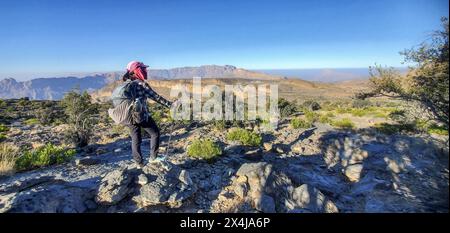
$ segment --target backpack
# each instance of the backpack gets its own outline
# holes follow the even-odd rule
[[[118,86],[112,93],[111,98],[114,108],[108,109],[108,113],[115,123],[124,125],[139,124],[143,122],[147,121],[149,115],[146,103],[144,98],[136,98],[136,88],[138,84],[132,81],[128,80],[127,81]]]

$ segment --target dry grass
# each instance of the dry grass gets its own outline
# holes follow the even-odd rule
[[[15,170],[15,163],[17,159],[19,152],[18,148],[16,146],[9,144],[5,143],[1,143],[3,144],[0,144],[0,175],[9,175],[14,174]]]

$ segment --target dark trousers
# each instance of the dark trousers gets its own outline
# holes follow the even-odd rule
[[[143,158],[141,152],[142,137],[141,128],[150,136],[150,159],[156,158],[159,146],[160,136],[160,132],[158,127],[153,119],[149,117],[148,121],[143,123],[129,126],[130,130],[130,134],[132,139],[132,155],[134,159],[137,163],[143,163]]]

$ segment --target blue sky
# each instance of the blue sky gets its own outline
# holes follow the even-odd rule
[[[326,68],[349,67],[366,67],[375,63],[393,66],[401,66],[402,57],[397,52],[420,43],[434,30],[439,29],[441,16],[448,16],[448,0],[379,0],[375,1],[359,0],[270,1],[258,0],[175,1],[171,0],[149,1],[102,1],[84,0],[62,1],[39,0],[0,1],[0,77],[49,72],[82,72],[123,70],[128,61],[137,59],[149,64],[153,68],[165,68],[211,64],[223,65],[228,64],[249,69]]]

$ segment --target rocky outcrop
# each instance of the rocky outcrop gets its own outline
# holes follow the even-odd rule
[[[95,198],[96,202],[103,205],[114,205],[128,198],[135,202],[138,208],[142,208],[159,205],[165,205],[173,208],[177,208],[181,206],[185,200],[192,196],[198,190],[190,177],[189,172],[173,165],[168,166],[164,166],[164,163],[154,163],[148,165],[142,169],[132,168],[124,168],[110,172],[103,178]]]
[[[32,179],[19,181],[18,181],[12,186],[2,188],[0,198],[0,212],[36,213],[80,213],[86,211],[93,206],[88,201],[93,198],[94,194],[90,189],[85,188],[72,185],[69,183],[50,176],[45,176]]]
[[[174,208],[178,208],[197,191],[197,187],[193,182],[188,171],[179,168],[175,166],[173,166],[168,170],[160,164],[151,164],[143,169],[143,175],[148,179],[149,183],[141,182],[142,184],[137,190],[136,195],[133,196],[132,200],[136,202],[139,208],[157,205],[165,205]]]
[[[261,212],[269,213],[278,212],[284,213],[289,212],[304,212],[327,213],[337,213],[338,209],[335,204],[320,191],[312,186],[304,184],[297,187],[284,172],[274,168],[272,165],[265,162],[260,162],[256,163],[247,163],[242,165],[236,173],[236,179],[227,189],[234,193],[237,199],[242,201],[233,201],[242,206],[242,202],[246,202],[255,209]],[[216,206],[224,205],[219,198],[215,205]],[[229,200],[227,202],[234,202]]]
[[[95,198],[95,201],[100,204],[109,205],[116,204],[127,196],[131,192],[133,187],[131,185],[134,177],[133,176],[132,171],[125,168],[121,168],[123,169],[118,169],[113,171],[109,173],[103,178]]]

